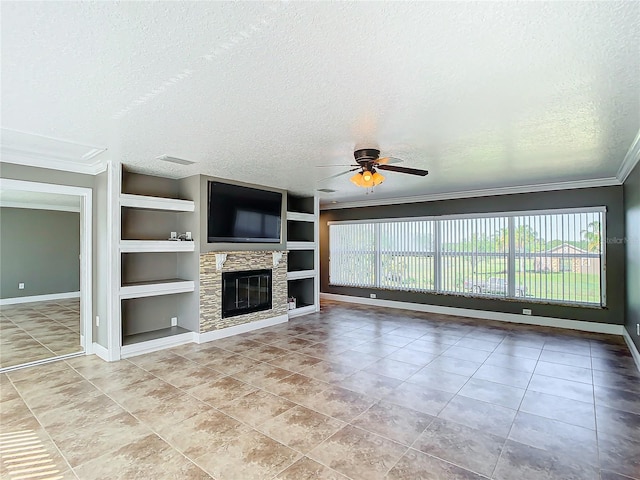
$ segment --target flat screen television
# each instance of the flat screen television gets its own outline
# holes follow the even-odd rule
[[[208,242],[245,243],[281,243],[281,219],[282,193],[212,181],[208,181]]]

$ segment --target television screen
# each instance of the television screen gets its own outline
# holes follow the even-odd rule
[[[251,243],[279,243],[281,239],[281,219],[282,197],[281,193],[234,185],[209,180],[208,187],[208,242]]]

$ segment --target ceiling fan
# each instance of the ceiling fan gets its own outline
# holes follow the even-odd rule
[[[378,185],[384,181],[386,178],[377,171],[382,170],[419,176],[426,176],[429,172],[426,170],[396,166],[391,164],[403,162],[402,160],[392,157],[388,157],[380,158],[380,150],[376,149],[359,149],[354,152],[354,156],[356,163],[351,166],[356,167],[324,179],[323,180],[334,178],[356,171],[359,171],[349,179],[357,186],[365,188],[372,188]]]

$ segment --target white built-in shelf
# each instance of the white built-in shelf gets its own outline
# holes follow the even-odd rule
[[[123,336],[121,351],[121,357],[125,358],[179,345],[193,341],[193,332],[178,326],[174,326],[147,332]]]
[[[195,249],[195,242],[191,241],[150,240],[120,240],[120,252],[125,253],[152,252],[193,252]]]
[[[124,284],[120,289],[120,298],[125,299],[149,297],[182,293],[193,292],[195,288],[195,281],[176,279],[169,279],[167,280],[157,281],[139,282]]]
[[[289,250],[314,250],[316,245],[315,242],[306,242],[291,241],[287,242],[286,247]]]
[[[287,280],[293,280],[300,279],[313,278],[317,275],[315,270],[303,270],[301,271],[293,271],[287,272]]]
[[[287,217],[286,215],[287,220],[297,221],[314,222],[316,218],[317,217],[313,214],[308,213],[292,212],[287,212]]]
[[[129,194],[120,194],[120,205],[124,207],[170,211],[189,212],[193,212],[195,209],[195,205],[194,201],[175,199]]]
[[[302,306],[288,311],[288,315],[290,318],[298,316],[316,312],[316,306],[314,305],[308,305],[306,306]]]

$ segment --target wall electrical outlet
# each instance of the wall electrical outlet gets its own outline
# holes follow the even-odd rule
[[[18,284],[18,289],[24,289],[25,287],[25,283],[22,283],[22,282]]]
[[[185,234],[186,241],[187,240],[192,240],[192,232],[188,231]]]
[[[99,316],[96,316],[95,319],[96,327],[99,327],[100,323],[100,319]]]
[[[375,293],[371,293],[370,296],[371,299],[373,299],[377,298],[377,295]]]
[[[523,315],[532,315],[532,310],[530,309],[523,309],[522,312]]]
[[[177,319],[178,321],[177,317],[172,317],[171,320],[171,324],[172,328],[173,326],[177,326]]]

